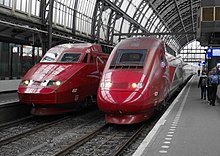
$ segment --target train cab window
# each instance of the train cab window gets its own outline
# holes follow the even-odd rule
[[[111,66],[143,66],[146,59],[147,51],[146,49],[120,49],[116,54],[116,55],[111,64]]]
[[[80,53],[64,53],[64,54],[61,59],[61,62],[72,62],[73,63],[78,62],[79,59],[81,55]]]
[[[59,59],[60,54],[62,54],[62,51],[66,49],[63,47],[54,47],[50,49],[49,49],[44,56],[41,61],[42,62],[57,62],[58,57]]]
[[[42,58],[41,62],[55,62],[58,55],[59,54],[55,53],[47,52],[43,58]]]

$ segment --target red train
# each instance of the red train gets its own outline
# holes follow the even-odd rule
[[[91,102],[96,100],[98,86],[106,62],[108,58],[107,54],[103,53],[101,45],[95,44],[86,43],[84,44],[65,44],[59,45],[54,47],[49,50],[38,64],[33,67],[26,73],[21,82],[19,86],[18,91],[20,102],[25,104],[32,105],[31,113],[35,115],[50,115],[63,113],[71,111],[78,109]]]
[[[156,109],[159,109],[166,104],[166,98],[182,85],[188,76],[184,72],[183,66],[184,66],[183,62],[181,58],[177,58],[166,52],[168,48],[163,41],[152,37],[145,37],[143,38],[133,38],[127,39],[119,43],[113,50],[107,62],[104,70],[98,91],[98,106],[105,114],[106,121],[110,123],[121,124],[129,124],[138,123],[148,119],[152,116]]]

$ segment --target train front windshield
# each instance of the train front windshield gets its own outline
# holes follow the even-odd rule
[[[147,50],[145,49],[119,49],[116,53],[116,54],[113,60],[112,59],[111,67],[118,66],[138,66],[143,67],[144,65],[144,63],[146,59],[147,54]]]
[[[61,47],[55,48],[57,47],[50,49],[45,55],[42,59],[41,62],[49,62],[54,63],[52,62],[70,63],[74,63],[78,62],[81,55],[81,53],[65,52],[63,54],[63,52],[65,49]]]
[[[65,50],[65,48],[63,47],[54,47],[50,49],[49,49],[42,59],[41,62],[57,62],[58,59],[63,50]]]

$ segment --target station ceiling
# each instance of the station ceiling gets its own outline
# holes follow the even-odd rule
[[[200,5],[200,0],[55,0],[6,0],[0,0],[0,40],[13,42],[22,44],[26,44],[38,46],[44,46],[47,48],[60,43],[68,41],[83,42],[99,42],[108,45],[114,45],[124,38],[133,36],[154,35],[166,41],[173,49],[178,51],[188,43],[196,39],[197,17],[197,12]]]

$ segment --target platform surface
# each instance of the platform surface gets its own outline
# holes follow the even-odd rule
[[[18,80],[0,80],[0,94],[1,92],[5,92],[16,91],[18,88],[19,84],[21,81],[21,79],[16,79]]]
[[[220,156],[220,104],[218,100],[216,100],[216,106],[210,106],[208,101],[200,99],[200,88],[198,88],[198,83],[199,77],[195,75],[189,82],[178,96],[170,106],[139,147],[133,156],[161,156],[165,155],[170,156]],[[219,92],[220,87],[218,87],[218,91],[217,95],[219,96],[220,90]]]

